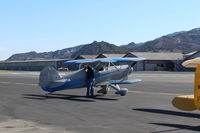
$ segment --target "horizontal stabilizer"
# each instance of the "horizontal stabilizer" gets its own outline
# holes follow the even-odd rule
[[[197,109],[196,105],[195,107],[194,99],[194,95],[182,95],[180,96],[176,96],[172,101],[173,106],[177,108],[178,109],[185,111],[192,111]]]
[[[65,79],[61,79],[59,80],[55,80],[51,82],[58,83],[64,83],[70,80]]]
[[[142,81],[141,79],[135,79],[133,80],[126,80],[124,81],[112,80],[109,81],[110,84],[130,84]]]

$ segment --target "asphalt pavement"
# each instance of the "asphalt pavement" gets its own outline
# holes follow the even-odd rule
[[[129,93],[125,96],[119,96],[114,94],[114,90],[112,90],[106,95],[98,95],[94,98],[85,98],[86,88],[60,91],[50,95],[48,99],[46,99],[43,92],[38,85],[38,78],[39,72],[34,72],[2,71],[0,74],[0,132],[6,132],[11,133],[18,132],[33,133],[31,132],[68,133],[166,133],[164,132],[180,133],[187,132],[187,133],[200,131],[200,111],[187,112],[179,111],[171,105],[172,98],[178,95],[187,94],[193,94],[193,83],[194,77],[193,72],[134,72],[130,77],[130,79],[139,78],[144,81],[134,84],[120,86],[129,89]]]

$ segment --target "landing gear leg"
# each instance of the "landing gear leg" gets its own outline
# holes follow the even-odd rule
[[[110,89],[109,89],[108,85],[101,85],[101,88],[103,89],[98,90],[97,93],[107,94]]]
[[[120,88],[118,84],[113,85],[112,83],[110,86],[111,87],[116,90],[116,93],[114,94],[118,94],[122,96],[125,96],[128,91],[128,89],[124,88]]]

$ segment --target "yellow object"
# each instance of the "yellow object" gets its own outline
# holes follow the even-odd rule
[[[182,63],[182,66],[189,68],[196,68],[200,63],[200,57],[194,59],[188,60]]]
[[[195,107],[194,99],[194,95],[181,95],[183,96],[178,96],[173,99],[172,102],[173,106],[177,108],[178,109],[186,111],[192,111],[197,109],[196,105]]]
[[[198,64],[196,68],[195,75],[194,91],[194,101],[197,108],[198,109],[200,110],[200,64]]]
[[[183,62],[182,66],[183,65],[185,67],[192,68],[196,68],[195,72],[194,87],[194,95],[184,95],[175,97],[172,101],[173,106],[174,106],[179,109],[181,110],[188,111],[192,111],[197,109],[200,110],[200,57],[198,58],[197,58]]]

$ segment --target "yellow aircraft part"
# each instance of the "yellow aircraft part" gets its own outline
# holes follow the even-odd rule
[[[182,66],[189,68],[196,68],[200,63],[200,57],[194,59],[188,60],[182,63]]]
[[[198,64],[196,68],[195,75],[194,90],[194,102],[196,106],[196,108],[200,110],[200,64]]]
[[[194,102],[194,95],[184,95],[180,96],[176,96],[172,101],[173,106],[177,108],[178,109],[185,111],[193,111],[197,109],[197,108]]]
[[[192,111],[197,109],[200,110],[200,57],[198,58],[192,59],[184,62],[181,64],[185,67],[190,68],[196,68],[195,74],[194,85],[194,95],[184,95],[175,97],[172,101],[173,106],[174,106],[179,109],[181,110],[188,111]]]

